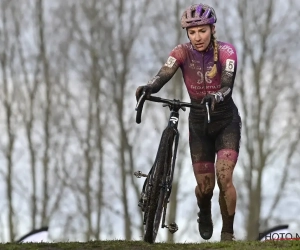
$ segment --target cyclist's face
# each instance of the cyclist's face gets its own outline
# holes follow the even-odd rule
[[[195,49],[199,51],[205,51],[208,46],[210,42],[211,36],[214,31],[215,27],[214,25],[200,25],[202,26],[198,26],[189,28],[188,29],[187,33],[190,40]]]

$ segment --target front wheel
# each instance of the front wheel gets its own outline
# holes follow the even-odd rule
[[[148,205],[145,213],[147,217],[146,218],[144,241],[150,243],[154,243],[157,235],[160,223],[167,192],[166,179],[167,174],[171,166],[172,154],[173,142],[174,144],[175,131],[171,128],[167,128],[164,132],[162,136],[158,150],[156,161],[153,167],[152,175],[149,180],[151,184],[149,186],[150,188]]]

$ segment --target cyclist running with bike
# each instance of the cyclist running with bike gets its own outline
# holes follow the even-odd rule
[[[188,7],[184,12],[181,18],[181,27],[186,29],[190,42],[176,46],[171,52],[168,59],[154,78],[146,85],[137,87],[136,94],[137,101],[144,91],[148,96],[153,93],[157,93],[173,76],[180,66],[188,93],[193,104],[202,104],[209,101],[211,109],[211,121],[205,130],[206,110],[191,109],[189,116],[189,136],[190,150],[193,169],[197,184],[195,191],[198,206],[200,210],[198,214],[198,226],[201,237],[206,240],[210,239],[213,233],[213,225],[211,213],[211,201],[215,184],[215,174],[217,178],[217,182],[220,190],[219,201],[223,224],[221,232],[221,241],[230,241],[234,239],[234,232],[233,228],[236,205],[236,191],[232,181],[232,176],[239,154],[241,131],[241,119],[236,106],[232,98],[232,94],[237,67],[237,55],[234,46],[228,43],[217,41],[215,37],[215,25],[217,18],[214,9],[207,5],[199,3]]]

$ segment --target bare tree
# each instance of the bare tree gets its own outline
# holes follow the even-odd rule
[[[14,199],[14,188],[13,184],[14,174],[14,149],[16,138],[16,126],[12,125],[16,122],[16,118],[14,114],[14,106],[16,95],[16,90],[10,80],[13,73],[11,67],[14,63],[15,46],[13,46],[14,41],[11,41],[12,38],[10,37],[9,30],[11,27],[11,22],[8,21],[8,17],[11,12],[11,7],[9,1],[1,1],[1,21],[2,23],[0,31],[1,47],[0,55],[1,73],[1,94],[0,99],[3,106],[4,114],[5,114],[4,121],[5,119],[6,142],[3,148],[4,153],[6,162],[5,181],[6,187],[6,196],[8,207],[8,236],[10,240],[14,240],[16,233],[16,229],[14,223],[15,216]]]
[[[145,22],[144,13],[147,13],[147,8],[150,1],[146,0],[140,1],[129,1],[125,2],[120,0],[115,1],[111,1],[112,5],[107,7],[108,12],[106,17],[107,23],[107,28],[112,32],[106,36],[110,41],[110,45],[108,49],[108,54],[106,58],[106,79],[108,80],[110,88],[110,96],[113,100],[115,113],[114,116],[116,119],[118,134],[113,134],[113,140],[117,142],[117,146],[116,150],[117,154],[116,161],[117,168],[119,169],[120,179],[119,183],[120,187],[119,194],[122,203],[124,214],[124,230],[126,239],[132,239],[132,216],[130,212],[130,206],[128,194],[131,188],[136,196],[135,198],[137,202],[140,191],[138,186],[133,179],[133,174],[135,167],[133,144],[130,140],[130,133],[132,126],[128,124],[128,120],[126,116],[126,93],[130,87],[129,82],[129,74],[132,73],[130,65],[133,56],[134,45]],[[114,8],[114,12],[109,11],[111,7]],[[141,220],[141,213],[139,213],[140,217]]]
[[[40,145],[44,145],[38,150],[34,150],[29,146],[29,151],[31,155],[31,165],[33,159],[37,159],[37,155],[42,154],[42,159],[37,166],[31,166],[33,182],[33,186],[37,185],[34,180],[35,176],[35,172],[41,165],[42,169],[39,185],[42,187],[42,193],[38,193],[39,206],[32,204],[34,211],[37,207],[41,207],[36,216],[40,219],[38,226],[48,226],[51,218],[55,212],[59,209],[59,205],[64,193],[63,183],[56,180],[56,173],[59,163],[59,159],[56,155],[59,145],[65,145],[60,140],[58,135],[61,128],[61,123],[57,121],[61,114],[61,110],[57,108],[55,102],[60,103],[59,96],[57,92],[58,85],[55,80],[58,78],[52,54],[55,43],[55,39],[49,39],[49,35],[54,29],[48,25],[49,23],[46,14],[45,1],[39,0],[32,5],[33,11],[33,26],[37,39],[37,56],[34,57],[36,61],[32,61],[34,66],[35,64],[33,82],[31,85],[31,90],[28,90],[29,97],[28,97],[30,105],[35,104],[35,116],[40,118],[40,123],[42,125],[35,133],[38,131],[42,133]],[[27,137],[30,142],[30,128],[27,123]],[[31,121],[32,115],[30,115],[29,126]],[[38,100],[34,100],[39,93]],[[32,191],[35,195],[36,190]],[[40,112],[41,116],[38,115]]]
[[[58,202],[64,189],[60,189],[60,193],[51,200],[46,189],[43,216],[39,209],[41,198],[39,191],[40,189],[39,175],[38,177],[40,163],[39,158],[41,151],[39,148],[38,134],[41,130],[36,128],[40,118],[39,114],[41,101],[39,88],[41,84],[42,54],[47,54],[45,50],[45,45],[42,45],[39,52],[34,44],[37,40],[26,37],[28,34],[33,35],[37,23],[35,17],[39,17],[39,21],[42,21],[42,15],[37,15],[31,1],[28,1],[20,4],[17,0],[8,2],[2,2],[3,19],[2,48],[2,66],[3,74],[1,74],[3,81],[1,88],[1,102],[3,102],[6,112],[6,126],[8,133],[8,138],[4,147],[7,161],[9,165],[6,175],[5,182],[8,187],[9,200],[6,201],[11,205],[7,206],[10,210],[8,228],[10,228],[9,240],[15,240],[15,236],[20,233],[19,228],[15,225],[26,213],[27,206],[23,204],[29,204],[29,216],[32,223],[25,225],[30,229],[34,229],[42,225],[48,225],[49,218],[58,206]],[[19,165],[17,161],[20,156],[28,155],[29,161],[22,161],[22,174],[14,175],[14,171],[21,171],[16,169]],[[16,159],[14,162],[13,152],[15,144],[19,144],[24,142],[27,139],[28,152],[25,147],[17,148]],[[44,39],[43,28],[39,26],[38,33],[42,44]],[[47,174],[44,180],[46,186],[51,187],[51,179]],[[27,175],[32,181],[25,181],[19,177]],[[14,210],[13,206],[20,206],[25,209],[20,210]],[[27,27],[32,27],[31,33],[26,32]],[[51,126],[50,120],[47,120],[45,126]],[[46,165],[46,173],[50,172],[49,165]],[[54,183],[59,190],[58,183]],[[38,9],[41,11],[41,2]],[[45,218],[41,223],[41,217]],[[17,199],[12,197],[21,197]],[[54,188],[51,192],[55,192]]]
[[[85,234],[84,238],[87,240],[92,239],[100,239],[103,231],[103,225],[102,221],[104,213],[104,195],[105,189],[104,184],[105,174],[104,170],[105,166],[104,156],[105,154],[104,141],[108,119],[105,110],[109,108],[110,102],[106,97],[103,75],[104,67],[103,65],[105,50],[104,46],[108,44],[103,29],[103,10],[99,1],[75,1],[69,4],[65,3],[60,4],[57,10],[61,25],[63,33],[68,34],[62,40],[61,45],[62,49],[61,52],[65,57],[64,64],[65,71],[69,71],[69,75],[77,75],[80,82],[65,84],[61,87],[66,97],[67,103],[65,107],[67,113],[74,132],[70,133],[78,140],[80,151],[77,157],[80,163],[76,164],[77,168],[76,180],[68,178],[70,183],[66,184],[72,189],[73,194],[76,198],[79,211],[86,226]],[[72,109],[76,105],[76,110]],[[76,50],[78,53],[71,52]]]
[[[31,228],[33,229],[37,228],[38,207],[37,190],[37,176],[36,172],[37,164],[37,153],[36,146],[33,139],[34,133],[35,113],[34,115],[36,98],[38,87],[39,82],[38,77],[40,69],[39,66],[40,61],[37,57],[34,73],[32,79],[30,76],[29,65],[33,62],[27,58],[24,51],[24,46],[30,47],[22,39],[22,31],[23,27],[27,26],[27,28],[30,24],[29,20],[25,16],[30,17],[28,8],[26,12],[22,4],[17,6],[19,7],[14,6],[12,13],[13,20],[15,28],[15,36],[17,43],[17,54],[19,59],[20,65],[20,71],[23,73],[21,78],[24,82],[25,88],[21,88],[20,93],[18,104],[18,110],[22,117],[26,132],[26,136],[28,141],[28,147],[30,158],[30,165],[32,181],[31,183],[32,187],[32,193],[30,203],[31,209]],[[21,94],[23,89],[25,93]]]
[[[39,49],[41,60],[42,65],[43,79],[45,82],[45,113],[43,126],[44,128],[44,141],[43,166],[43,187],[42,210],[42,225],[48,225],[48,213],[49,191],[48,181],[49,175],[49,158],[50,136],[51,138],[49,124],[50,126],[51,108],[52,101],[51,97],[52,93],[52,88],[49,69],[49,61],[47,53],[47,48],[45,40],[45,28],[44,11],[43,0],[38,0],[36,7],[36,12],[38,25],[39,43]]]

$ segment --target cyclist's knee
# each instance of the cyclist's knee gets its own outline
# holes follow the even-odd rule
[[[206,201],[210,201],[213,195],[213,189],[214,189],[213,187],[209,187],[205,189],[201,190],[201,186],[197,185],[195,188],[195,195],[197,199],[198,203],[198,204],[202,203]]]
[[[235,151],[230,149],[224,149],[219,151],[218,150],[217,157],[216,168],[217,176],[217,180],[220,190],[225,191],[233,187],[232,177],[235,165],[236,165],[237,160],[238,156],[238,152]]]
[[[196,176],[197,184],[197,185],[195,188],[195,193],[197,197],[201,197],[204,196],[209,195],[213,192],[215,184],[215,180],[214,175],[210,174],[208,174],[204,175]]]
[[[215,172],[214,163],[212,162],[208,162],[202,161],[193,164],[193,168],[195,176],[197,182],[197,186],[195,190],[196,194],[197,197],[201,197],[201,196],[209,194],[213,191],[215,183]]]

